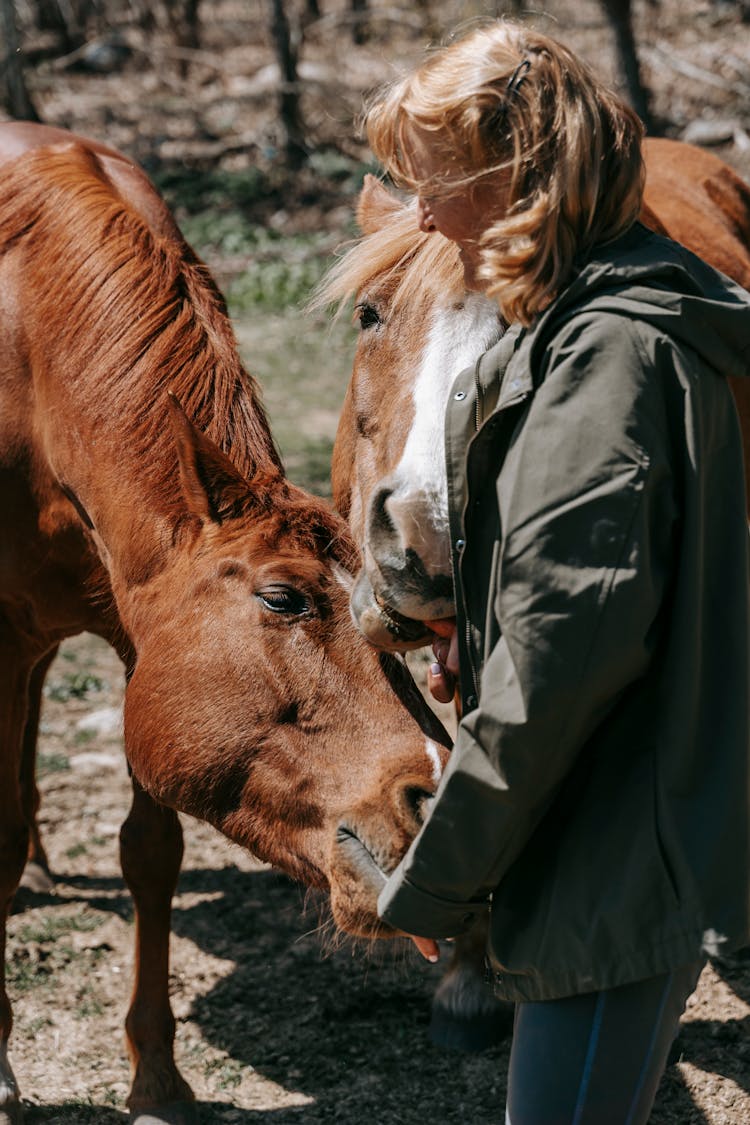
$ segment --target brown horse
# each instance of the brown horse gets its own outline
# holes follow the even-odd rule
[[[495,303],[464,290],[462,268],[455,246],[438,235],[418,231],[414,204],[402,202],[369,176],[359,199],[358,218],[364,237],[333,267],[314,300],[319,306],[355,296],[355,313],[361,331],[335,443],[332,472],[334,498],[362,549],[364,563],[353,592],[352,609],[364,634],[380,648],[402,650],[423,646],[433,635],[423,622],[450,616],[454,613],[443,445],[443,420],[447,398],[456,375],[499,338],[503,330]],[[703,150],[667,140],[645,141],[647,176],[642,221],[688,246],[744,286],[750,289],[750,190],[726,164]],[[482,980],[483,935],[457,941],[455,957],[437,993],[433,1009],[433,1038],[463,1047],[485,1043],[504,1022]],[[738,379],[734,386],[746,447],[750,448],[750,384]]]
[[[445,758],[446,735],[425,710],[399,662],[381,658],[353,629],[348,603],[357,554],[343,520],[285,479],[253,381],[241,365],[223,301],[207,272],[183,240],[163,202],[137,167],[110,149],[41,127],[14,124],[0,127],[0,527],[0,890],[2,927],[26,859],[36,800],[31,763],[44,670],[61,639],[85,629],[109,640],[126,667],[125,740],[135,796],[121,835],[121,860],[136,909],[136,983],[126,1025],[134,1079],[128,1103],[136,1122],[183,1124],[196,1120],[191,1091],[173,1062],[174,1023],[167,992],[169,911],[183,848],[176,809],[207,820],[232,839],[306,883],[330,890],[334,920],[353,934],[386,936],[374,910],[378,890],[417,830]],[[12,1012],[2,980],[0,990],[0,1125],[20,1121],[19,1095],[6,1053]]]

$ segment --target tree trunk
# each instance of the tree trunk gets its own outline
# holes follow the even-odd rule
[[[0,72],[2,84],[2,96],[4,105],[8,113],[16,119],[39,121],[39,117],[26,88],[13,0],[0,0]]]
[[[167,0],[165,5],[168,20],[175,42],[178,47],[196,51],[200,45],[199,0]],[[183,79],[187,77],[189,68],[188,60],[183,57],[178,61],[178,68],[180,75]]]
[[[620,72],[624,80],[630,103],[647,127],[651,125],[650,101],[649,94],[642,81],[632,25],[631,0],[601,0],[614,33]]]
[[[84,30],[90,7],[88,0],[79,0],[75,3],[71,0],[35,0],[36,25],[41,29],[56,31],[60,36],[64,52],[70,52],[82,46],[86,38]]]
[[[283,142],[286,161],[292,167],[299,167],[305,161],[307,154],[304,142],[304,129],[301,112],[297,70],[297,60],[298,50],[292,39],[289,22],[283,0],[269,0],[269,11],[272,36],[281,79],[281,86],[279,98],[279,117],[283,133]]]
[[[363,44],[370,38],[370,29],[367,22],[368,0],[350,0],[351,10],[354,16],[352,27],[352,35],[353,41],[357,44]]]

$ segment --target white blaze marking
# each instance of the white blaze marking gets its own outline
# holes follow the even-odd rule
[[[460,307],[447,306],[437,311],[428,335],[419,370],[413,386],[414,419],[401,458],[394,475],[407,492],[420,492],[428,497],[433,508],[434,529],[441,534],[447,530],[447,482],[444,455],[444,420],[450,390],[457,375],[476,360],[500,335],[498,307],[494,302],[478,294],[466,294]]]
[[[428,757],[432,764],[432,778],[433,782],[437,787],[442,775],[442,768],[439,750],[434,742],[430,740],[426,740],[425,746]]]

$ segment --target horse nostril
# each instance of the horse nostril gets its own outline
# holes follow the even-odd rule
[[[374,494],[371,501],[371,510],[370,515],[371,533],[377,530],[384,531],[390,533],[395,530],[393,522],[387,509],[387,505],[389,500],[393,494],[393,490],[389,488],[380,488]]]
[[[427,813],[431,803],[434,798],[434,793],[418,786],[409,786],[403,791],[404,800],[407,808],[411,816],[418,826],[422,825],[426,819]]]

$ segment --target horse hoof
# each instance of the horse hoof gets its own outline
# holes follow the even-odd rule
[[[179,1102],[156,1108],[138,1111],[131,1111],[129,1119],[130,1125],[199,1125],[198,1111],[195,1102]],[[0,1119],[0,1125],[4,1124]]]
[[[478,1013],[470,1018],[461,1018],[446,1010],[438,1008],[433,1008],[429,1029],[430,1040],[437,1046],[470,1053],[477,1053],[495,1046],[504,1040],[512,1031],[513,1005],[498,1002],[496,1009]]]
[[[19,884],[20,887],[35,894],[41,895],[53,893],[55,887],[54,880],[44,866],[34,861],[29,861],[26,865]]]

